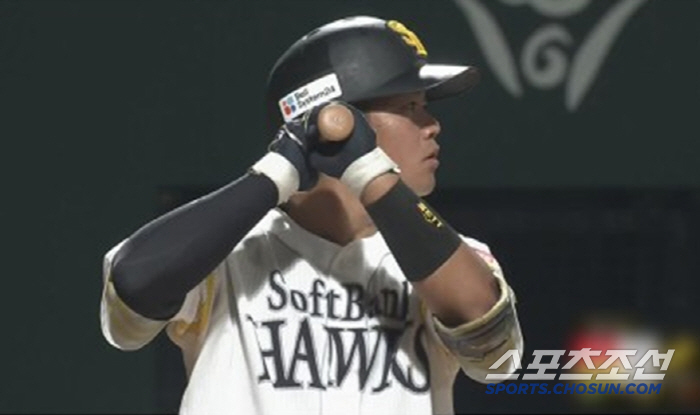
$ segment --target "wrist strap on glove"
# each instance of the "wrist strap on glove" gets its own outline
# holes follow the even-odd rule
[[[399,173],[400,171],[397,165],[381,148],[377,147],[351,163],[339,179],[358,197],[359,197],[367,184],[384,173],[391,172]]]
[[[274,152],[268,152],[249,169],[251,173],[258,174],[263,174],[272,180],[276,186],[278,191],[278,198],[277,205],[284,203],[288,200],[291,195],[299,189],[300,180],[298,171],[290,161],[278,153]]]

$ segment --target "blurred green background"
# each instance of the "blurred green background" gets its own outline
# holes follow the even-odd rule
[[[181,384],[171,378],[179,362],[163,339],[133,354],[113,350],[100,335],[99,316],[102,254],[163,210],[236,178],[261,156],[266,146],[263,94],[268,70],[288,45],[311,29],[335,18],[360,14],[400,20],[420,36],[434,62],[472,63],[482,69],[482,82],[472,94],[432,105],[443,126],[439,190],[433,201],[461,231],[490,243],[518,293],[527,348],[563,348],[576,323],[610,310],[616,315],[627,315],[663,336],[698,333],[698,208],[700,204],[700,144],[697,112],[700,107],[700,1],[688,0],[559,1],[432,0],[158,1],[5,1],[0,2],[0,164],[4,198],[0,211],[3,247],[3,374],[0,389],[0,413],[150,413],[175,412]],[[542,412],[583,408],[577,403],[524,396],[486,396],[482,387],[461,378],[455,388],[458,412]],[[631,409],[661,411],[700,407],[693,399]],[[488,22],[500,32],[506,54],[495,53],[494,36],[479,38]],[[603,406],[593,408],[630,410],[628,406]]]

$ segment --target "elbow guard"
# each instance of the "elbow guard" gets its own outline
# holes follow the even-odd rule
[[[474,320],[453,328],[448,327],[441,323],[437,318],[433,317],[434,326],[438,335],[443,342],[460,360],[465,359],[471,361],[481,361],[492,352],[496,350],[510,339],[513,329],[517,324],[516,317],[510,294],[510,288],[504,279],[496,277],[500,290],[499,299],[492,309],[478,319]]]

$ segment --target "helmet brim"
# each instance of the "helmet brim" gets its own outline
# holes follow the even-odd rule
[[[477,68],[473,66],[450,65],[438,64],[426,64],[420,68],[419,75],[426,86],[426,100],[432,101],[450,97],[470,90],[480,81],[480,74]]]
[[[428,101],[438,100],[467,92],[479,82],[480,76],[478,69],[473,66],[434,64],[425,64],[419,68],[417,77],[415,72],[409,72],[371,91],[364,91],[360,88],[354,88],[360,92],[361,98],[346,93],[341,99],[354,103],[402,94],[424,91]]]

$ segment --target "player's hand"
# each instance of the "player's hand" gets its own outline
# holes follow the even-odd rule
[[[341,141],[325,141],[319,136],[318,129],[315,124],[319,113],[323,106],[316,107],[304,117],[307,136],[312,144],[309,155],[310,165],[319,172],[339,179],[351,189],[358,197],[369,182],[380,175],[390,171],[398,171],[397,165],[377,146],[375,133],[362,112],[350,105],[343,103],[351,111],[354,118],[354,127],[349,137]]]
[[[309,135],[306,131],[306,124],[305,120],[293,120],[283,125],[278,132],[275,139],[269,145],[268,150],[280,154],[290,162],[296,170],[299,176],[299,184],[297,190],[302,191],[307,190],[316,185],[318,178],[317,171],[310,167],[308,156],[309,150],[312,144]]]
[[[278,204],[285,203],[294,192],[307,190],[315,185],[318,179],[318,174],[310,165],[308,159],[308,152],[311,145],[310,136],[307,132],[305,119],[289,121],[279,129],[274,139],[268,146],[268,153],[251,168],[253,172],[266,175],[274,182],[278,189]]]

